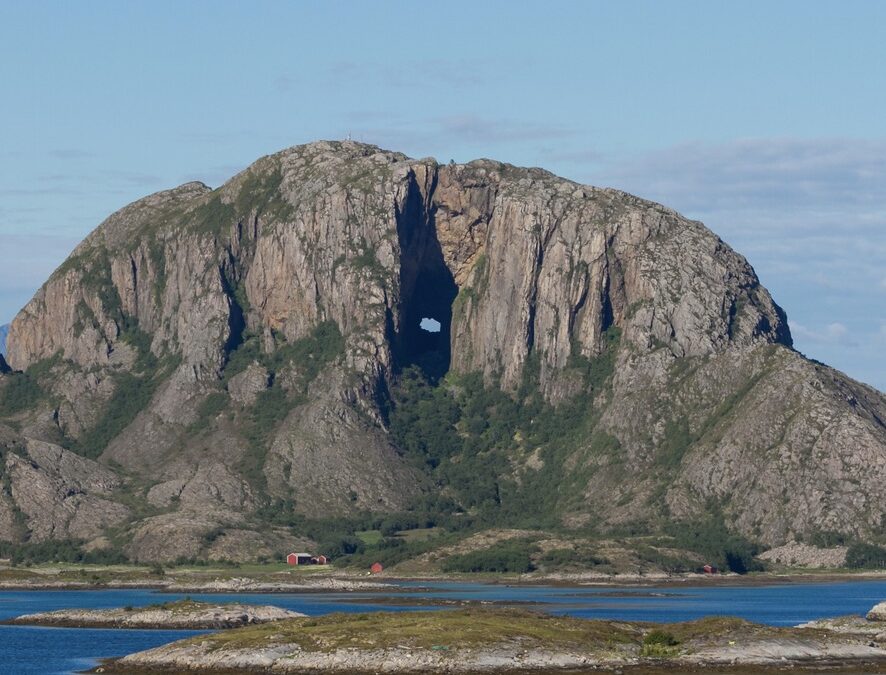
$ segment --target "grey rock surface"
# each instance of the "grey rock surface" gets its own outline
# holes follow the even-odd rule
[[[87,237],[12,322],[7,359],[12,369],[38,371],[47,396],[5,418],[7,446],[27,447],[27,457],[4,453],[10,488],[0,496],[0,537],[13,541],[23,536],[91,538],[126,520],[129,552],[139,560],[206,554],[218,530],[259,533],[255,515],[260,504],[286,502],[305,516],[399,510],[431,486],[392,444],[381,403],[416,339],[419,317],[441,318],[452,373],[482,373],[487,383],[515,393],[528,365],[538,369],[538,387],[552,405],[583,392],[573,362],[603,354],[612,328],[621,330],[615,370],[605,392],[593,392],[601,411],[597,431],[617,440],[617,456],[595,455],[594,437],[564,462],[588,478],[584,489],[561,508],[564,525],[613,525],[662,514],[687,519],[715,504],[734,530],[773,547],[824,529],[868,540],[882,529],[886,513],[886,404],[883,394],[793,351],[787,321],[746,260],[704,226],[660,205],[618,191],[580,185],[547,173],[486,160],[446,165],[348,141],[312,143],[263,158],[215,190],[194,182],[144,198],[116,212]],[[255,363],[231,376],[232,350],[246,340],[259,354],[282,354],[331,324],[337,327],[343,345],[316,370],[303,363],[271,373]],[[97,433],[115,403],[139,390],[146,392],[136,414],[103,436]],[[244,433],[244,422],[270,412],[272,379],[288,397],[288,408],[256,432]],[[70,448],[90,444],[88,472],[58,446],[60,436]],[[513,457],[514,476],[543,466],[528,455]],[[674,428],[692,441],[674,449]],[[11,386],[13,375],[0,375],[0,387]],[[133,376],[139,388],[124,388]]]

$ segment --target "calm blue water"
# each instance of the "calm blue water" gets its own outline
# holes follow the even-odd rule
[[[792,584],[754,587],[606,588],[524,587],[460,583],[400,583],[401,592],[395,594],[403,604],[388,605],[378,601],[380,596],[366,593],[246,594],[190,595],[196,599],[271,604],[312,615],[341,611],[350,612],[381,610],[406,611],[429,608],[421,603],[410,604],[411,599],[465,599],[496,602],[531,603],[543,611],[580,617],[671,622],[686,620],[714,614],[727,614],[774,625],[792,625],[817,618],[862,613],[886,597],[886,580],[814,584]],[[13,675],[70,673],[93,667],[99,658],[118,656],[193,635],[198,631],[147,631],[72,629],[0,626],[0,673]],[[71,607],[94,608],[147,605],[185,597],[144,590],[108,590],[100,591],[0,591],[0,620],[26,613]]]

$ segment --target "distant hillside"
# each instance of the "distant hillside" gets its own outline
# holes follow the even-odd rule
[[[886,542],[886,396],[794,351],[785,314],[759,281],[750,264],[702,224],[627,193],[577,184],[547,172],[487,160],[442,164],[351,142],[319,142],[264,157],[217,189],[194,182],[146,197],[113,214],[84,240],[11,323],[7,361],[14,371],[0,377],[0,544],[31,547],[58,538],[142,560],[259,557],[323,543],[322,552],[354,552],[356,531],[422,529],[455,537],[484,528],[513,528],[587,537],[727,532],[770,548],[792,541]],[[438,333],[421,330],[425,318],[440,325]]]

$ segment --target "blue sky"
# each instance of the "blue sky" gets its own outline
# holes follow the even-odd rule
[[[460,2],[432,3],[254,2],[0,2],[0,323],[8,321],[81,238],[113,210],[145,194],[196,178],[215,186],[265,153],[320,138],[352,137],[420,157],[464,161],[483,156],[547,168],[574,180],[626,189],[702,220],[750,260],[764,283],[788,313],[798,350],[886,390],[886,99],[886,3],[872,2]]]

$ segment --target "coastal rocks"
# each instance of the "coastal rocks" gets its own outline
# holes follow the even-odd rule
[[[328,672],[447,672],[462,673],[601,668],[614,669],[629,666],[652,666],[671,669],[778,664],[781,668],[852,662],[886,663],[886,652],[864,636],[852,636],[806,628],[776,628],[721,616],[666,626],[671,645],[665,648],[651,640],[652,625],[558,617],[517,610],[457,609],[443,612],[379,613],[359,615],[342,614],[279,622],[270,626],[219,635],[200,636],[130,655],[107,665],[106,672],[123,672],[134,667],[173,671],[215,672],[230,668],[269,673]]]
[[[248,578],[233,577],[235,578],[219,579],[207,581],[177,581],[167,586],[165,590],[169,592],[190,593],[279,593],[313,591],[322,591],[326,592],[376,590],[391,588],[388,583],[330,577],[326,577],[295,582],[283,581],[259,581]]]
[[[830,639],[805,639],[799,637],[776,640],[760,640],[744,645],[721,645],[717,647],[700,650],[684,660],[690,663],[709,665],[772,665],[828,663],[878,661],[886,660],[886,650],[879,647],[857,642],[847,643]]]
[[[863,617],[854,615],[818,620],[802,624],[797,628],[808,628],[821,629],[836,633],[860,636],[868,636],[876,643],[886,646],[886,600],[876,605]]]
[[[874,606],[867,614],[866,617],[868,621],[886,622],[886,600]]]
[[[124,608],[99,610],[77,609],[66,609],[19,616],[7,622],[11,624],[86,628],[179,629],[226,629],[301,617],[306,615],[270,606],[262,606],[235,604],[215,604],[185,600],[140,608]]]

